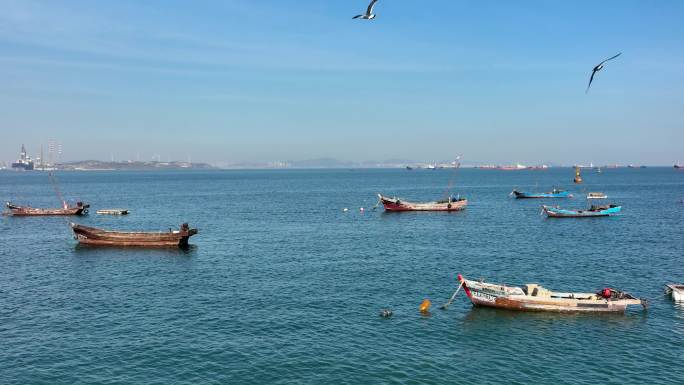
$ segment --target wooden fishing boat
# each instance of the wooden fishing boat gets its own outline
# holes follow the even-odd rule
[[[87,215],[90,205],[78,201],[75,206],[69,206],[65,203],[63,208],[34,208],[27,206],[20,206],[14,205],[9,202],[6,202],[6,206],[8,210],[5,214],[13,216],[58,216],[81,215]]]
[[[549,192],[535,193],[531,193],[521,192],[514,189],[511,193],[518,199],[546,198],[569,198],[573,196],[567,191],[558,189],[554,189]]]
[[[597,293],[569,292],[555,292],[544,288],[537,284],[528,284],[521,287],[516,287],[467,280],[459,274],[458,279],[467,296],[475,306],[482,306],[521,311],[574,312],[589,312],[593,313],[606,312],[624,312],[629,305],[641,305],[645,309],[648,305],[647,301],[636,298],[629,294],[621,291],[609,288],[603,289]]]
[[[125,209],[100,209],[102,210],[97,210],[96,213],[102,215],[125,215],[129,214],[129,210]]]
[[[621,206],[610,204],[612,205],[592,205],[588,210],[574,210],[562,209],[558,207],[546,206],[547,205],[542,206],[542,210],[548,217],[559,218],[570,218],[593,217],[602,217],[611,215],[621,211]]]
[[[189,238],[198,233],[198,229],[190,229],[187,223],[182,224],[179,231],[170,230],[167,232],[129,232],[109,231],[72,223],[71,226],[76,240],[82,244],[101,246],[138,247],[187,247]]]
[[[458,197],[450,197],[445,200],[430,202],[411,202],[402,200],[398,198],[391,198],[378,194],[378,196],[386,211],[392,212],[411,211],[457,211],[465,209],[467,205],[467,199]]]
[[[684,301],[684,285],[672,284],[667,284],[666,287],[666,293],[671,295],[674,301],[681,302],[679,301]]]
[[[589,192],[587,196],[587,199],[606,199],[608,198],[606,194],[599,192]]]

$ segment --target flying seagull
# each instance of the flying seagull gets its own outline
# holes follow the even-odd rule
[[[603,69],[604,65],[606,62],[616,58],[622,54],[618,52],[618,54],[603,61],[594,67],[586,90],[585,93],[588,93],[588,91],[592,83],[595,74],[599,71]]]
[[[377,15],[373,14],[373,9],[375,5],[375,3],[379,0],[372,0],[367,9],[366,13],[354,16],[353,19],[361,18],[362,19],[371,20],[375,18],[376,16]]]

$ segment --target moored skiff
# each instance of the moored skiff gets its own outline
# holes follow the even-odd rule
[[[588,210],[572,210],[543,205],[542,208],[543,212],[550,218],[573,218],[596,217],[603,217],[615,214],[621,211],[621,206],[613,205],[592,205]]]
[[[607,195],[603,193],[599,192],[591,192],[587,194],[587,199],[607,199]]]
[[[445,200],[430,202],[414,202],[404,201],[398,198],[391,198],[378,194],[378,196],[386,211],[396,212],[405,211],[457,211],[465,209],[468,203],[465,198],[455,197],[451,197]]]
[[[76,240],[82,244],[101,246],[138,247],[187,247],[189,238],[198,233],[197,229],[190,229],[187,223],[181,225],[180,230],[164,232],[129,232],[109,231],[72,223],[71,225]]]
[[[16,216],[58,216],[81,215],[86,215],[90,206],[81,202],[77,202],[76,206],[69,207],[65,205],[65,208],[34,208],[26,206],[18,206],[14,205],[9,202],[6,202],[7,211],[7,215]]]
[[[554,292],[546,289],[536,284],[527,284],[522,287],[514,287],[477,281],[466,280],[459,274],[458,279],[468,297],[475,306],[482,306],[521,311],[575,312],[624,312],[629,305],[642,305],[645,309],[648,305],[645,300],[635,298],[627,293],[613,289],[606,288],[595,294],[591,293]]]
[[[515,190],[512,191],[512,194],[518,199],[546,198],[570,198],[573,196],[568,191],[557,189],[555,189],[549,192],[533,193],[522,192]]]
[[[102,215],[127,215],[129,214],[129,210],[125,209],[100,209],[102,210],[97,210],[96,213]]]

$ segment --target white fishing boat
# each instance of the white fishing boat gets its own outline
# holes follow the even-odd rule
[[[587,199],[606,199],[608,198],[606,194],[599,192],[591,192],[587,194]]]
[[[683,301],[684,301],[684,285],[674,284],[670,284],[666,285],[666,292],[672,296],[673,300],[678,302]]]
[[[629,305],[642,305],[645,309],[648,305],[645,300],[639,299],[625,292],[609,288],[604,288],[597,293],[575,292],[557,292],[549,290],[537,284],[529,284],[519,287],[488,283],[481,281],[466,280],[459,274],[458,279],[464,291],[474,306],[482,306],[521,311],[575,312],[624,312]]]
[[[125,209],[100,209],[102,210],[97,210],[96,213],[102,215],[125,215],[129,214],[129,210]]]

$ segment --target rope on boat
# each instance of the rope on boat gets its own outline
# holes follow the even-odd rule
[[[57,196],[61,201],[62,202],[62,206],[66,209],[68,206],[66,201],[65,201],[63,196],[56,181],[52,172],[48,173],[49,180],[54,189]],[[73,228],[72,224],[73,224],[66,216],[62,216],[62,218],[65,222],[67,226],[69,229],[69,233],[73,235]]]
[[[451,297],[445,304],[440,307],[441,309],[446,310],[448,307],[454,300],[457,294],[458,294],[464,283],[465,282],[461,282],[459,286],[452,296]]]
[[[445,199],[450,200],[451,190],[453,187],[456,175],[457,170],[459,169],[461,164],[460,161],[462,155],[458,155],[455,160],[456,164],[453,170],[452,175],[449,181],[447,188],[445,192]]]
[[[376,204],[376,205],[371,208],[371,211],[375,211],[379,206],[381,204],[381,200],[379,197],[378,200]]]
[[[66,208],[67,205],[56,181],[52,172],[48,173],[49,180],[55,191],[57,195],[57,196],[60,200],[63,207]]]

